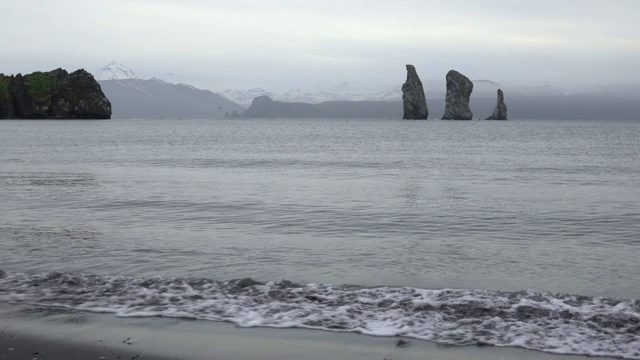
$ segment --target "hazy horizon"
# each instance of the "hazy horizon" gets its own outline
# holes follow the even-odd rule
[[[635,20],[640,3],[632,0],[505,1],[430,1],[402,0],[393,4],[383,1],[321,2],[282,0],[266,2],[247,0],[229,2],[196,0],[183,1],[117,0],[102,2],[25,0],[0,5],[5,20],[0,24],[0,38],[8,49],[0,62],[0,72],[13,73],[51,70],[60,67],[70,70],[82,68],[93,73],[113,60],[122,63],[144,79],[155,77],[174,83],[184,83],[214,91],[261,87],[276,93],[296,88],[306,91],[376,92],[395,87],[405,80],[405,63],[414,64],[423,80],[442,79],[448,70],[455,69],[473,79],[486,79],[512,86],[540,86],[548,84],[567,91],[588,86],[640,82],[640,26]]]

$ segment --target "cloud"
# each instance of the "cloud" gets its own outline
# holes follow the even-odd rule
[[[474,73],[483,78],[498,77],[505,82],[527,82],[542,78],[564,83],[640,77],[640,70],[631,64],[640,57],[640,27],[634,17],[640,9],[640,2],[625,0],[542,0],[430,1],[418,0],[376,1],[241,0],[229,1],[112,0],[107,2],[70,0],[23,0],[0,5],[4,18],[0,26],[0,40],[10,51],[0,61],[3,71],[10,72],[39,70],[41,66],[96,68],[114,59],[126,63],[142,76],[160,76],[170,71],[183,74],[179,81],[195,81],[198,85],[216,89],[234,85],[232,75],[239,86],[253,82],[264,87],[303,85],[300,76],[311,82],[306,87],[327,86],[345,81],[383,85],[404,77],[404,64],[411,62],[437,77],[451,68]]]

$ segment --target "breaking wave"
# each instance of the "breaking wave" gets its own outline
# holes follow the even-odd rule
[[[125,317],[160,316],[230,322],[242,327],[303,328],[350,332],[379,336],[403,336],[452,345],[478,345],[511,346],[562,354],[588,355],[640,359],[640,299],[616,299],[534,291],[505,292],[484,290],[424,289],[405,287],[378,287],[338,286],[323,284],[300,284],[285,280],[274,282],[261,282],[249,279],[222,281],[200,278],[150,278],[144,279],[116,276],[101,276],[55,272],[43,274],[7,273],[0,270],[0,302],[58,307],[114,314]]]

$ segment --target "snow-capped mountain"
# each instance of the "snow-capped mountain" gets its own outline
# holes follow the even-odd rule
[[[103,67],[96,72],[93,76],[98,80],[117,80],[136,79],[138,78],[134,72],[123,65],[114,61],[109,64]]]
[[[297,89],[290,90],[281,94],[270,92],[261,88],[254,88],[247,90],[232,90],[230,89],[220,93],[224,97],[236,103],[246,107],[250,106],[254,98],[260,96],[268,96],[273,100],[277,101],[306,103],[315,104],[331,101],[384,101],[401,99],[402,95],[400,88],[376,93],[362,94],[340,94],[323,91],[313,93],[304,91]]]

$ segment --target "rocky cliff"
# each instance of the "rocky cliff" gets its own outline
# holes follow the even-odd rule
[[[48,72],[36,72],[25,75],[8,76],[0,73],[0,119],[109,119],[111,115],[111,104],[92,75],[81,69],[70,74],[61,68]]]
[[[426,119],[428,118],[428,110],[423,86],[414,66],[408,64],[406,65],[407,73],[407,78],[402,87],[402,94],[404,114],[403,119],[415,120]]]
[[[507,108],[505,103],[504,102],[504,95],[502,90],[498,88],[497,93],[497,103],[495,108],[491,116],[490,116],[485,120],[507,120]]]
[[[442,118],[444,120],[471,120],[473,116],[469,106],[470,96],[473,90],[473,83],[465,76],[454,70],[450,70],[446,76],[446,99],[445,112]]]

